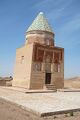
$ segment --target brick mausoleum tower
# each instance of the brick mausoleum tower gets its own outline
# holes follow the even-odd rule
[[[25,45],[22,47],[17,49],[16,54],[16,62],[15,66],[13,82],[13,86],[23,87],[29,89],[54,89],[54,87],[59,88],[63,88],[64,86],[64,49],[60,47],[56,47],[54,43],[54,34],[47,20],[42,12],[41,11],[28,29],[26,33],[26,38]]]

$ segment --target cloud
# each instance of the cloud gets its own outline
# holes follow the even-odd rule
[[[65,24],[60,30],[60,32],[64,32],[63,31],[67,33],[68,34],[72,33],[79,29],[80,29],[80,15],[74,15],[76,16],[72,17],[73,18],[66,23]]]
[[[56,10],[56,6],[58,8],[59,6],[59,8],[63,6],[65,7],[69,5],[71,3],[73,3],[71,2],[75,0],[69,0],[68,2],[65,0],[57,0],[59,1],[51,0],[41,0],[41,1],[35,4],[34,7],[38,8],[42,7],[40,8],[44,8],[48,9],[50,7],[52,9],[54,9],[55,8]]]
[[[42,0],[42,1],[34,5],[34,8],[38,9],[38,11],[42,11],[46,13],[49,18],[50,19],[54,19],[55,20],[59,18],[63,13],[64,10],[71,5],[71,3],[75,0],[69,0],[68,2],[65,0],[57,0],[59,1],[55,0],[57,1],[53,0]]]
[[[75,13],[72,11],[68,12],[70,11],[67,11],[68,16],[67,14],[66,16],[63,8],[61,12],[62,13],[63,11],[63,14],[59,14],[62,15],[60,17],[62,18],[58,19],[58,21],[56,23],[56,38],[58,41],[57,40],[58,44],[60,39],[61,41],[60,45],[64,45],[62,46],[68,49],[72,49],[80,45],[80,38],[79,34],[80,28],[80,14],[75,8]],[[71,12],[72,12],[72,14],[70,13]]]
[[[80,30],[80,15],[74,15],[76,16],[72,17],[73,18],[66,22],[65,23],[60,29],[59,27],[58,34],[59,38],[62,39],[63,39],[62,42],[63,42],[65,47],[68,45],[68,49],[70,45],[70,49],[72,47],[74,47],[80,44],[80,40],[78,39],[80,39],[78,31]],[[65,39],[65,41],[63,40]]]

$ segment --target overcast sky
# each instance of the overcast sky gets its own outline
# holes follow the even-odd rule
[[[73,77],[76,76],[80,76],[80,0],[0,0],[0,76],[8,76],[13,75],[14,67],[15,62],[16,48],[20,47],[24,44],[25,40],[25,33],[27,29],[37,15],[40,11],[44,12],[44,13],[52,27],[55,34],[55,42],[56,46],[64,47],[65,51],[65,78]]]

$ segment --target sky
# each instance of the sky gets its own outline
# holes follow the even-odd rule
[[[55,45],[58,46],[63,47],[65,51],[64,58],[64,77],[67,78],[78,76],[80,76],[80,0],[0,0],[0,76],[9,76],[13,75],[14,71],[14,67],[16,54],[16,48],[21,47],[25,42],[25,33],[28,28],[39,12],[44,12],[44,13],[48,20],[55,34]]]

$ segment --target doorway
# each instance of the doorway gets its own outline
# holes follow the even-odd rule
[[[51,82],[51,73],[45,73],[45,84],[50,84]]]

